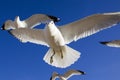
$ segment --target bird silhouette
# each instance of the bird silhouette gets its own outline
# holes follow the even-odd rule
[[[50,80],[54,80],[58,78],[61,80],[66,80],[75,75],[84,75],[85,73],[85,72],[78,70],[69,70],[64,74],[63,75],[56,73],[58,72],[53,72],[52,76],[51,76]]]

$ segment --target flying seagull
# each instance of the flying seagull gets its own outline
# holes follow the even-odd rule
[[[58,78],[60,78],[60,80],[66,80],[70,78],[71,76],[76,75],[84,75],[85,73],[85,72],[78,70],[70,70],[68,71],[63,75],[56,73],[58,72],[53,72],[52,76],[51,76],[50,80],[54,80]]]
[[[8,20],[3,24],[2,28],[3,30],[7,30],[21,28],[34,28],[36,26],[42,24],[40,23],[45,23],[52,20],[52,21],[57,22],[60,20],[60,19],[54,16],[43,14],[35,14],[31,16],[27,19],[26,20],[22,20],[22,22],[19,17],[20,16],[16,16],[15,20],[14,21],[10,20]]]
[[[109,41],[99,42],[102,44],[107,46],[112,47],[120,48],[120,40],[111,40],[113,41]]]
[[[78,20],[74,22],[57,27],[56,26],[54,23],[54,21],[48,21],[44,29],[37,29],[25,28],[21,28],[17,29],[9,30],[9,32],[21,41],[25,43],[25,42],[29,42],[38,44],[45,45],[49,47],[51,47],[45,55],[43,59],[45,62],[53,66],[61,68],[65,68],[76,62],[80,57],[80,55],[81,53],[73,49],[66,45],[73,41],[77,41],[79,39],[84,38],[91,35],[96,33],[104,29],[112,27],[114,25],[118,25],[116,24],[120,23],[120,12],[114,12],[116,13],[111,13],[95,14],[84,18],[80,20]]]

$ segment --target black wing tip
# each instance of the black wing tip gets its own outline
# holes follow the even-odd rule
[[[4,23],[1,27],[1,30],[5,30],[5,25]]]
[[[48,15],[47,16],[53,20],[55,22],[59,22],[60,20],[60,18],[54,16]]]
[[[52,77],[50,77],[50,80],[52,80]]]
[[[84,72],[85,71],[77,70],[79,72],[83,75],[87,74]]]
[[[104,41],[106,42],[100,42],[101,44],[105,45],[109,42]]]

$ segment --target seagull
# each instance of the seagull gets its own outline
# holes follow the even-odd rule
[[[102,44],[107,46],[112,47],[120,48],[120,40],[111,40],[113,41],[109,41],[99,42]]]
[[[14,21],[10,20],[8,20],[3,24],[1,29],[6,30],[14,29],[21,28],[34,28],[36,26],[41,24],[42,23],[47,23],[45,22],[53,20],[54,22],[58,22],[60,19],[54,16],[43,14],[35,14],[31,16],[27,19],[22,21],[21,21],[19,16],[16,16],[15,20]]]
[[[24,43],[29,42],[37,44],[44,45],[48,47],[49,47],[49,49],[45,55],[43,59],[44,61],[50,65],[60,68],[65,68],[75,63],[80,57],[81,53],[78,51],[72,48],[67,45],[68,44],[74,41],[76,41],[83,38],[87,37],[98,32],[107,28],[109,28],[118,24],[119,22],[120,24],[120,12],[113,12],[115,13],[110,13],[94,14],[84,18],[67,24],[60,26],[57,27],[54,22],[53,20],[49,21],[47,21],[44,29],[24,28],[20,28],[9,30],[8,30],[10,34],[11,34]]]
[[[53,72],[52,76],[51,76],[50,80],[54,80],[58,78],[60,78],[60,80],[66,80],[73,76],[74,75],[84,75],[85,73],[85,72],[78,70],[70,70],[68,71],[63,75],[58,74],[57,72]]]

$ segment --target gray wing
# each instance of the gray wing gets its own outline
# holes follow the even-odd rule
[[[52,20],[53,21],[55,21],[56,22],[60,19],[54,16],[47,15],[43,14],[35,14],[33,15],[27,19],[23,21],[26,23],[26,24],[28,28],[32,28],[42,23],[45,23]]]
[[[66,72],[63,76],[64,77],[67,79],[74,75],[84,75],[85,73],[85,72],[78,70],[70,70]]]
[[[57,72],[53,72],[52,76],[51,76],[50,80],[55,80],[56,78],[60,78],[59,77]]]
[[[110,41],[100,42],[101,44],[111,47],[119,47],[120,49],[120,40],[114,40]]]
[[[98,14],[92,15],[77,21],[73,22],[69,24],[68,24],[58,27],[62,34],[65,40],[66,44],[71,43],[69,42],[75,41],[82,38],[89,36],[100,31],[101,30],[108,28],[119,23],[120,23],[120,12],[116,12],[118,13],[110,13]]]
[[[44,31],[39,29],[35,29],[25,28],[21,28],[12,30],[9,31],[10,33],[11,34],[21,41],[21,42],[25,42],[23,43],[28,42],[29,42],[37,44],[45,45],[48,46],[48,45],[45,41],[44,35]]]

